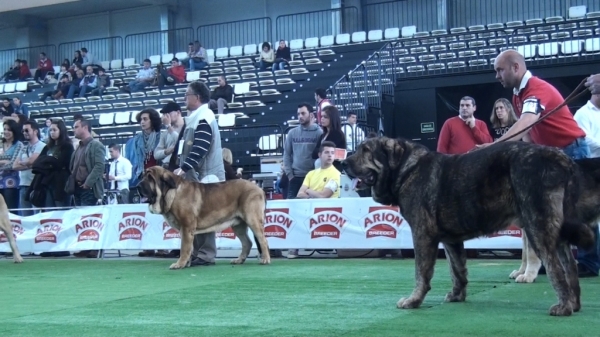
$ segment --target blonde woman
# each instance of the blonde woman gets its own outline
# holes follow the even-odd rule
[[[242,175],[242,168],[238,168],[235,172],[232,165],[233,161],[232,154],[231,150],[227,148],[223,148],[222,151],[223,163],[224,161],[225,176],[226,180],[240,179]]]
[[[504,135],[517,120],[517,118],[512,105],[510,101],[504,98],[501,98],[495,101],[493,110],[491,114],[490,120],[492,124],[492,130],[491,134],[494,140],[495,141]]]

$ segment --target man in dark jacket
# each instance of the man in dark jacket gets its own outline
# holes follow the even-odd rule
[[[232,87],[226,81],[224,76],[219,76],[218,81],[219,86],[214,89],[212,93],[210,98],[209,105],[210,109],[218,108],[218,114],[223,114],[224,109],[227,103],[231,103],[233,96],[234,92]]]

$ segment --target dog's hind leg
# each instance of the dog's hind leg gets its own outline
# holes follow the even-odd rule
[[[466,289],[468,281],[467,277],[468,271],[466,266],[467,260],[466,252],[464,248],[464,242],[458,243],[444,243],[444,247],[449,264],[453,285],[452,291],[447,293],[445,299],[446,302],[463,302],[466,298]]]
[[[8,241],[12,251],[13,255],[13,259],[15,263],[22,263],[23,259],[19,252],[17,244],[13,234],[12,226],[8,217],[7,217],[0,220],[0,226],[6,237]]]
[[[529,242],[528,242],[526,234],[524,230],[523,229],[521,230],[522,236],[522,262],[520,268],[517,270],[513,270],[509,276],[509,278],[514,279],[523,274],[524,274],[527,267],[527,258]]]
[[[243,264],[247,258],[251,250],[252,246],[252,242],[248,236],[248,225],[243,221],[237,225],[233,226],[232,228],[234,232],[241,242],[242,247],[241,252],[238,258],[231,260],[231,264]]]
[[[570,244],[563,242],[565,243],[560,243],[557,249],[562,266],[571,290],[570,297],[571,295],[571,302],[574,312],[578,312],[581,307],[580,297],[581,291],[579,280],[577,265],[571,251]]]
[[[421,226],[430,228],[431,224],[417,223],[420,221],[416,221],[415,226],[411,227],[414,247],[416,275],[416,285],[411,295],[407,298],[401,298],[397,303],[397,308],[407,309],[420,307],[426,295],[431,288],[430,284],[434,271],[434,266],[436,261],[438,248],[438,242],[432,239],[426,232],[427,228],[418,228]],[[412,224],[414,222],[408,222]]]
[[[524,255],[526,260],[526,267],[523,273],[519,275],[515,278],[515,282],[520,283],[533,283],[537,277],[542,264],[541,260],[539,258],[533,249],[524,231],[522,229],[523,237],[524,237],[523,242],[524,246],[522,255]]]

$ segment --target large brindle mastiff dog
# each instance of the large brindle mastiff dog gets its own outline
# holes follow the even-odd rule
[[[266,205],[265,195],[261,188],[251,182],[241,179],[218,183],[206,184],[188,181],[159,166],[147,168],[140,183],[140,192],[147,200],[150,212],[154,214],[162,214],[171,227],[179,230],[181,237],[181,246],[180,257],[169,269],[179,269],[189,266],[192,249],[194,234],[217,232],[231,227],[242,243],[242,250],[239,257],[231,261],[232,264],[243,264],[250,253],[252,242],[248,236],[248,226],[252,231],[262,254],[260,264],[270,264],[270,258],[268,245],[264,232],[264,217]]]
[[[9,211],[7,206],[5,200],[1,194],[0,197],[0,229],[5,235],[8,241],[12,251],[13,255],[13,259],[15,263],[20,263],[24,261],[20,254],[17,246],[16,241],[13,235],[13,231],[9,216]]]
[[[541,257],[559,301],[549,309],[551,315],[566,316],[580,310],[580,288],[576,264],[568,244],[590,247],[594,240],[590,218],[597,218],[600,208],[598,193],[592,190],[580,191],[586,180],[594,180],[590,188],[598,186],[591,174],[600,170],[600,160],[587,161],[588,165],[579,166],[560,150],[522,142],[508,142],[495,144],[484,149],[461,155],[446,155],[428,150],[425,146],[411,141],[381,137],[367,140],[343,162],[344,171],[359,181],[356,189],[371,188],[373,199],[381,204],[398,206],[411,228],[415,253],[416,285],[410,297],[399,299],[398,308],[418,308],[430,289],[439,242],[443,243],[450,266],[453,288],[446,296],[447,302],[460,302],[466,300],[467,273],[464,241],[496,232],[514,223],[522,227],[536,253]]]

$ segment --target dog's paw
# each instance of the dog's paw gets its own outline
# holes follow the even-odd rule
[[[573,311],[573,309],[570,303],[566,304],[559,304],[561,303],[553,305],[550,309],[549,312],[551,316],[568,316],[572,315]]]
[[[271,263],[271,261],[270,257],[265,257],[267,258],[261,258],[260,260],[260,264],[263,265],[267,265]]]
[[[509,278],[511,279],[515,279],[519,276],[525,273],[523,272],[525,271],[523,271],[519,269],[520,270],[514,270],[511,274],[510,272]]]
[[[170,264],[172,265],[168,268],[172,270],[181,269],[185,268],[186,265],[185,264],[181,264],[178,262],[174,262],[176,263]]]
[[[515,282],[518,283],[532,283],[536,280],[537,276],[537,275],[529,273],[525,273],[521,275],[520,275],[515,278]]]
[[[14,263],[21,263],[23,262],[23,258],[20,256],[15,255],[13,259],[14,259]]]
[[[234,259],[229,262],[232,264],[242,264],[244,263],[246,259],[244,258],[236,258],[238,259]]]
[[[451,291],[452,292],[448,292],[445,297],[445,302],[464,302],[466,298],[466,294],[463,292],[457,294]]]
[[[400,309],[412,309],[417,308],[421,305],[421,301],[410,297],[408,298],[401,298],[397,303],[397,308]]]

